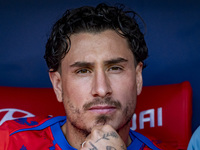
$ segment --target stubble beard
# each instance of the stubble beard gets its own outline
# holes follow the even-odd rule
[[[71,112],[78,114],[79,117],[73,118],[74,115],[67,114],[68,119],[71,124],[76,131],[83,136],[86,137],[90,134],[93,127],[97,125],[102,125],[109,124],[110,121],[111,123],[113,119],[111,116],[107,115],[100,115],[95,118],[94,124],[93,126],[88,128],[86,124],[82,124],[80,123],[85,121],[84,120],[83,116],[80,112],[80,110],[75,110]],[[125,109],[124,109],[122,113],[125,119],[126,120],[120,120],[123,121],[118,124],[120,125],[114,128],[118,131],[119,130],[128,124],[131,120],[134,112],[135,106],[137,104],[131,102],[127,104]],[[96,99],[89,103],[86,103],[83,107],[83,108],[85,111],[89,108],[94,105],[103,104],[107,104],[115,106],[117,109],[121,109],[122,110],[120,102],[115,100],[112,100],[112,98],[105,98],[105,100],[101,100],[97,98],[98,99]],[[113,125],[111,124],[110,124],[111,126]],[[132,110],[134,111],[131,111]],[[69,117],[70,116],[72,117]]]
[[[80,133],[78,134],[80,134],[85,137],[86,137],[90,134],[93,127],[97,125],[103,125],[107,124],[108,121],[112,119],[108,116],[104,115],[99,115],[101,116],[97,116],[95,119],[95,122],[93,126],[92,124],[92,127],[87,128],[87,126],[79,125],[79,123],[76,123],[79,121],[70,121],[72,126],[74,127],[72,128],[76,128],[74,129]]]

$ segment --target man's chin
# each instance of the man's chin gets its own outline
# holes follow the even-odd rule
[[[99,125],[104,125],[110,122],[111,120],[112,119],[108,116],[104,115],[101,115],[96,118],[96,123],[94,124]]]
[[[99,126],[108,125],[112,126],[116,131],[118,129],[119,125],[118,126],[119,121],[117,120],[118,121],[114,120],[112,120],[114,119],[109,116],[105,115],[100,115],[102,116],[98,116],[96,119],[94,127],[95,126]]]

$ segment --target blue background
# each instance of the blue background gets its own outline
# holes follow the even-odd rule
[[[148,66],[143,73],[144,81],[144,85],[157,85],[177,83],[187,80],[191,83],[193,90],[193,115],[192,130],[194,131],[200,123],[200,106],[200,78],[199,80],[200,72],[200,20],[200,0],[125,0],[106,0],[102,2],[108,2],[111,4],[115,4],[116,2],[123,3],[140,14],[145,21],[147,26],[146,40],[149,50],[149,57],[146,62]],[[34,87],[52,87],[49,79],[45,62],[43,58],[46,42],[52,26],[55,21],[60,18],[67,8],[73,8],[84,5],[95,5],[101,1],[97,0],[45,0],[39,1],[33,0],[0,1],[0,86]]]

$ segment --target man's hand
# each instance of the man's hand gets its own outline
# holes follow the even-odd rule
[[[90,135],[85,139],[85,143],[84,143],[82,148],[79,149],[82,150],[126,150],[126,146],[122,139],[121,138],[115,130],[109,125],[106,125],[102,126],[97,126],[93,128]]]

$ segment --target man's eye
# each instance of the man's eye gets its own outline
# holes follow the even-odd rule
[[[122,71],[123,69],[121,67],[117,66],[112,66],[114,67],[110,67],[109,70],[110,71]]]
[[[75,72],[78,74],[84,74],[89,73],[91,72],[87,69],[81,69]]]

